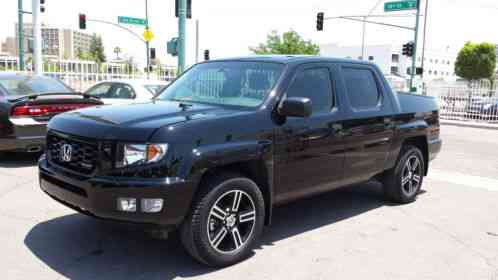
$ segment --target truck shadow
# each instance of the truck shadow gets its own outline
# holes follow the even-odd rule
[[[173,234],[168,240],[159,240],[151,238],[138,229],[131,229],[123,225],[95,220],[79,214],[71,214],[40,223],[33,227],[25,238],[24,243],[31,252],[52,269],[70,279],[172,279],[176,277],[191,277],[210,273],[215,271],[193,261],[184,251],[177,235]],[[260,245],[266,247],[286,238],[338,222],[386,205],[379,184],[365,184],[360,186],[346,188],[279,207],[274,212],[272,226],[266,230]],[[264,250],[271,250],[271,247]]]
[[[15,168],[28,167],[36,165],[40,157],[40,153],[0,153],[0,168]]]

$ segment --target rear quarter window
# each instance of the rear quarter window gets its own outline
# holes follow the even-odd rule
[[[355,109],[372,109],[377,107],[380,105],[381,97],[376,79],[372,70],[366,68],[362,68],[344,67],[342,70],[347,91],[347,95],[352,107]]]

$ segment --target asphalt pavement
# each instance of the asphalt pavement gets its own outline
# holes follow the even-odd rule
[[[498,131],[450,126],[442,126],[443,152],[431,165],[429,177],[425,178],[423,191],[415,203],[401,206],[388,203],[383,199],[380,185],[372,183],[351,187],[276,208],[272,226],[266,229],[261,243],[250,259],[225,269],[208,269],[192,260],[182,249],[177,236],[173,235],[167,240],[153,239],[139,230],[112,223],[99,221],[78,214],[51,200],[39,190],[37,180],[36,157],[27,155],[0,155],[0,279],[179,279],[183,278],[206,279],[286,279],[498,279]]]

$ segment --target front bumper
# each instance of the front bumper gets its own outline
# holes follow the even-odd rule
[[[442,140],[438,138],[438,139],[431,140],[428,144],[429,160],[430,161],[434,160],[440,152],[442,148],[442,144],[443,144]]]
[[[163,227],[177,227],[188,213],[195,188],[195,183],[176,178],[147,179],[104,177],[83,178],[60,170],[50,165],[46,159],[42,158],[39,163],[39,177],[41,189],[51,197],[69,207],[82,213],[99,218],[111,220]],[[162,198],[164,202],[163,209],[157,213],[144,213],[140,211],[139,203],[142,198]],[[122,212],[117,210],[117,198],[137,198],[137,212]]]

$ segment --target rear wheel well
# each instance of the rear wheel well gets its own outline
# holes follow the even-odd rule
[[[414,146],[420,149],[423,155],[424,159],[424,164],[425,168],[424,175],[428,175],[428,167],[429,163],[428,159],[429,157],[427,139],[425,136],[418,136],[414,137],[408,138],[404,140],[402,146],[405,146],[409,145]]]
[[[250,160],[252,161],[238,162],[229,164],[215,167],[208,170],[204,173],[200,181],[200,186],[203,186],[203,182],[213,177],[226,172],[234,173],[242,175],[254,181],[258,187],[262,192],[265,204],[265,225],[269,225],[271,221],[271,209],[272,207],[271,190],[268,171],[263,161],[259,160]]]

